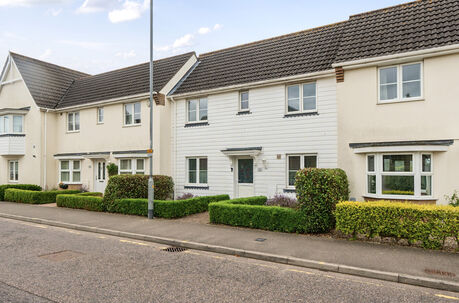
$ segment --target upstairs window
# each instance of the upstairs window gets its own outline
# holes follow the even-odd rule
[[[293,187],[295,183],[295,178],[296,174],[300,169],[307,168],[316,168],[317,166],[317,155],[313,154],[308,154],[310,155],[305,154],[301,155],[300,154],[296,155],[289,155],[287,156],[288,166],[288,185],[289,187]]]
[[[100,124],[104,123],[104,108],[102,107],[98,108],[97,109],[97,123]]]
[[[17,134],[22,134],[23,132],[23,124],[24,116],[20,115],[2,115],[4,116],[0,116],[0,134],[8,134],[12,133]]]
[[[80,117],[79,112],[71,112],[67,114],[68,125],[68,129],[66,129],[70,132],[75,132],[80,130]]]
[[[140,102],[136,102],[136,103],[125,104],[124,107],[124,125],[137,125],[141,124],[141,106]]]
[[[309,83],[287,86],[287,113],[316,112],[317,110],[317,106],[316,101],[317,97],[316,92],[316,84],[315,82]]]
[[[422,63],[413,63],[411,64],[406,64],[380,68],[379,71],[379,103],[399,101],[406,101],[418,99],[422,97]]]
[[[200,122],[207,121],[208,119],[208,106],[207,98],[200,98],[202,99],[198,99],[188,100],[187,102],[188,122],[192,123],[195,122]]]
[[[243,91],[245,92],[240,92],[240,96],[239,100],[240,102],[239,107],[239,111],[249,111],[249,92],[247,91]]]

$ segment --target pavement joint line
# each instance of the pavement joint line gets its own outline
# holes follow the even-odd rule
[[[167,245],[217,253],[242,257],[261,260],[276,263],[293,265],[295,266],[351,275],[412,285],[455,292],[459,292],[459,283],[448,281],[433,279],[390,272],[385,272],[363,268],[298,258],[278,255],[227,247],[173,239],[171,238],[138,234],[82,225],[29,217],[0,213],[0,217],[16,220],[41,224],[46,225],[95,233],[110,235],[124,238],[128,238]]]

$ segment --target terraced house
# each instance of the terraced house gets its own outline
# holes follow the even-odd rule
[[[155,61],[155,172],[174,176],[176,194],[190,192],[197,195],[230,194],[234,197],[278,194],[295,195],[294,176],[299,169],[306,167],[343,168],[349,177],[352,197],[357,200],[368,199],[412,200],[421,203],[446,203],[444,196],[459,188],[459,130],[457,97],[459,93],[459,2],[455,0],[422,0],[352,16],[346,21],[195,56],[191,53]],[[108,162],[118,163],[120,173],[145,173],[148,141],[147,113],[148,63],[92,76],[11,53],[3,70],[0,90],[0,183],[14,182],[35,183],[54,188],[60,181],[102,192],[107,178],[105,168]]]

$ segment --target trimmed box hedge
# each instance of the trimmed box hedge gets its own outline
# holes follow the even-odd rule
[[[40,191],[42,190],[41,186],[30,184],[3,184],[5,185],[0,185],[0,201],[4,201],[5,197],[5,190],[9,188],[21,189],[25,190]]]
[[[216,196],[207,196],[197,197],[185,200],[165,200],[167,201],[157,200],[154,201],[154,216],[164,218],[178,218],[193,214],[207,211],[209,203],[230,199],[228,195],[218,195]],[[148,199],[118,199],[113,203],[108,211],[118,213],[133,215],[148,216]]]
[[[378,236],[383,237],[394,237],[400,239],[407,239],[411,244],[420,241],[424,248],[433,248],[438,249],[442,247],[444,242],[447,237],[454,237],[457,241],[459,238],[459,209],[451,206],[420,205],[408,203],[393,202],[385,201],[376,201],[374,202],[342,202],[337,205],[334,213],[336,217],[336,229],[347,235],[355,236],[359,234],[365,235],[371,238]]]
[[[75,195],[82,196],[91,196],[102,197],[103,195],[103,193],[99,192],[81,192],[83,193],[79,193]]]
[[[90,211],[98,211],[100,212],[104,211],[103,197],[97,196],[86,195],[76,194],[64,194],[62,195],[57,195],[56,200],[57,206],[62,207],[78,209],[84,209]]]
[[[291,208],[265,205],[267,198],[263,196],[256,197],[242,198],[213,203],[209,204],[209,214],[211,223],[231,225],[274,231],[304,233],[309,232],[306,218],[303,212]]]
[[[63,194],[76,194],[81,192],[78,190],[65,190],[43,191],[37,191],[25,190],[10,188],[11,189],[6,189],[5,194],[5,200],[7,201],[25,203],[33,204],[37,204],[56,203],[56,196]]]

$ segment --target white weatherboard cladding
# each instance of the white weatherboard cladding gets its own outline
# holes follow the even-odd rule
[[[23,136],[1,136],[0,139],[0,155],[24,155],[25,153],[25,137]]]
[[[332,168],[337,167],[337,116],[336,85],[334,77],[317,80],[317,99],[318,115],[293,117],[285,117],[285,85],[281,84],[267,87],[253,89],[249,90],[249,101],[251,114],[237,115],[239,91],[206,96],[208,100],[208,126],[184,127],[186,123],[186,99],[176,100],[175,136],[172,141],[177,145],[175,149],[175,165],[174,170],[177,196],[187,191],[197,195],[229,194],[233,196],[234,187],[233,183],[232,158],[225,155],[220,151],[229,148],[256,147],[263,147],[262,153],[255,160],[254,175],[255,195],[264,195],[271,196],[277,193],[283,193],[283,189],[287,187],[286,154],[303,153],[318,153],[318,166],[324,168]],[[208,190],[196,189],[185,189],[186,181],[186,157],[193,156],[208,156]],[[277,154],[281,154],[281,159],[277,159]]]

